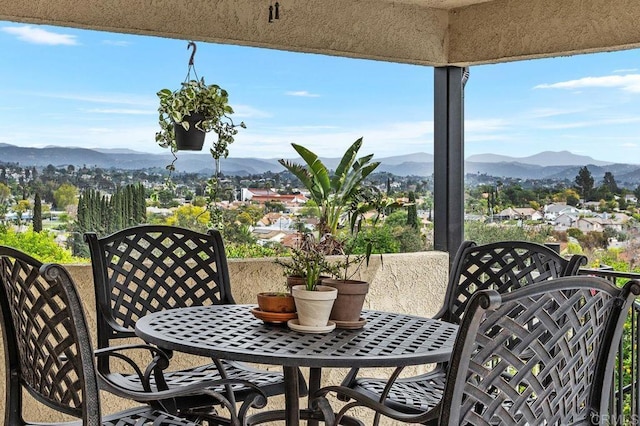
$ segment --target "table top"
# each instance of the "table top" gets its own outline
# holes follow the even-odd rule
[[[301,333],[290,329],[285,325],[272,325],[255,318],[251,312],[255,305],[215,305],[167,310],[149,314],[137,321],[135,333],[146,341],[162,348],[215,358],[288,366],[317,367],[394,367],[447,361],[450,356],[458,326],[438,320],[402,314],[376,311],[364,311],[362,316],[368,321],[364,327],[356,330],[338,329],[322,334]]]

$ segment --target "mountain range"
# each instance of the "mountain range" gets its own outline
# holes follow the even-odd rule
[[[469,156],[465,162],[465,172],[469,174],[485,174],[490,176],[529,179],[574,179],[580,167],[587,166],[596,181],[601,180],[607,170],[613,174],[618,184],[636,185],[640,183],[640,164],[624,164],[599,161],[587,156],[576,155],[567,151],[546,151],[527,157],[514,157],[492,154],[482,154]],[[45,167],[50,164],[60,168],[68,165],[106,168],[133,169],[163,169],[173,160],[170,153],[154,154],[124,149],[91,149],[71,147],[56,147],[32,148],[20,147],[8,144],[0,144],[0,163],[17,163],[23,166]],[[434,156],[430,154],[421,152],[412,154],[373,159],[382,162],[377,171],[391,173],[398,176],[430,176],[433,172]],[[270,159],[228,157],[220,162],[223,174],[244,176],[254,174],[260,174],[270,171],[276,173],[284,170],[276,158]],[[177,172],[212,174],[214,166],[213,160],[208,153],[188,153],[180,152],[175,164]],[[335,168],[339,162],[340,158],[321,158],[328,168]],[[292,157],[290,160],[301,161]]]

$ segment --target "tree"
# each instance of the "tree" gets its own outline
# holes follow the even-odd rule
[[[23,214],[30,209],[31,206],[28,200],[20,200],[14,205],[13,209],[17,215],[18,217],[18,222],[20,225],[22,218]]]
[[[78,190],[74,185],[67,183],[63,183],[54,193],[54,198],[56,205],[57,209],[64,209],[68,206],[75,203],[78,195]]]
[[[590,172],[586,166],[580,168],[578,174],[575,178],[575,184],[576,188],[584,200],[588,201],[590,195],[594,187],[594,180]]]
[[[9,187],[5,184],[4,183],[0,183],[0,205],[5,204],[8,202],[11,195],[11,191]]]
[[[407,225],[417,229],[419,228],[419,224],[417,212],[416,199],[414,192],[409,192],[408,197],[409,204],[407,207]]]
[[[604,186],[609,192],[614,193],[618,193],[619,191],[617,184],[613,175],[611,172],[605,172],[602,186]]]
[[[43,228],[42,221],[42,204],[40,196],[37,192],[34,197],[33,220],[33,228],[34,232],[41,232]]]

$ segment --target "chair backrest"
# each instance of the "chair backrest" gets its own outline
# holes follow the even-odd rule
[[[37,400],[58,411],[83,419],[83,424],[100,425],[100,411],[97,380],[87,324],[74,284],[65,269],[59,265],[44,265],[24,253],[8,247],[0,246],[0,303],[6,365],[6,386],[5,425],[24,425],[22,414],[22,392],[24,388]]]
[[[460,327],[449,367],[440,420],[441,425],[539,424],[542,419],[549,425],[582,424],[606,414],[617,347],[628,311],[635,297],[640,294],[640,281],[630,281],[622,288],[617,288],[602,278],[578,276],[560,278],[503,294],[493,290],[478,292],[472,297]]]
[[[205,234],[173,226],[155,225],[142,225],[124,229],[101,239],[94,233],[86,233],[85,237],[90,249],[96,297],[98,334],[97,339],[99,348],[109,347],[111,339],[135,336],[134,330],[137,320],[148,313],[174,308],[205,305],[235,303],[231,294],[227,261],[222,239],[219,231],[211,230]],[[100,359],[98,364],[101,372],[103,362],[109,361]]]
[[[504,241],[481,245],[466,240],[457,251],[450,276],[443,306],[435,317],[454,323],[459,324],[471,296],[479,290],[492,289],[502,293],[553,278],[576,275],[581,265],[586,264],[587,258],[581,255],[574,255],[569,259],[565,259],[552,249],[542,244],[523,241]]]

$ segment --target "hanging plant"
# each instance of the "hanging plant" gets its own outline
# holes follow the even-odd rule
[[[217,134],[217,140],[213,145],[214,151],[224,158],[228,155],[228,145],[232,143],[239,127],[246,128],[243,122],[236,126],[230,116],[234,111],[228,103],[228,92],[215,84],[206,84],[204,78],[198,78],[194,64],[194,58],[196,50],[196,44],[190,41],[187,48],[193,48],[189,63],[187,76],[179,89],[174,91],[165,88],[157,92],[159,103],[158,111],[160,131],[156,133],[156,141],[162,148],[170,148],[173,153],[183,148],[176,142],[176,137],[192,131],[204,142],[204,135],[212,131]],[[192,147],[187,149],[196,150]]]
[[[189,63],[187,75],[180,88],[174,91],[165,88],[157,92],[159,103],[158,111],[160,131],[156,133],[155,140],[161,147],[170,149],[174,158],[171,164],[167,166],[169,173],[168,183],[170,183],[171,172],[175,171],[176,152],[180,150],[202,150],[206,133],[212,132],[217,135],[217,139],[213,141],[210,152],[215,161],[215,173],[208,183],[208,201],[213,226],[220,228],[221,222],[216,223],[221,216],[216,210],[216,201],[218,190],[218,179],[220,171],[220,159],[228,156],[228,147],[233,141],[239,127],[246,128],[244,121],[236,125],[231,117],[234,112],[228,101],[228,92],[215,84],[206,84],[204,78],[198,78],[194,64],[196,46],[194,42],[189,42],[187,49],[193,48]],[[186,141],[186,145],[181,144]]]

